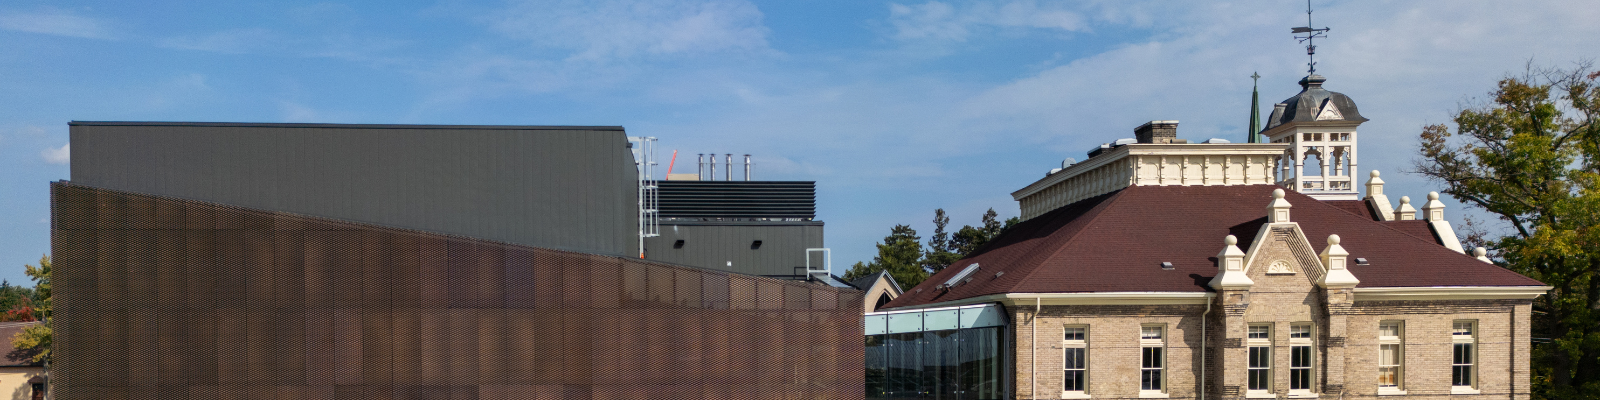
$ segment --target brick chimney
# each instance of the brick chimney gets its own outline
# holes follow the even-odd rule
[[[1174,143],[1183,143],[1183,141],[1178,141],[1176,132],[1179,121],[1173,120],[1167,120],[1163,121],[1151,121],[1141,125],[1135,129],[1137,143],[1155,143],[1159,144]]]

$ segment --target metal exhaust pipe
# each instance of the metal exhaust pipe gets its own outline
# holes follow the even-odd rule
[[[751,154],[745,154],[744,156],[745,160],[745,164],[744,179],[747,182],[751,180]]]
[[[704,180],[705,172],[704,152],[697,155],[697,180]]]
[[[727,153],[725,160],[726,164],[725,173],[725,181],[731,181],[731,172],[732,168],[731,159],[732,153]]]
[[[715,172],[716,172],[715,165],[715,154],[711,152],[710,162],[708,163],[709,169],[708,180],[714,180]]]

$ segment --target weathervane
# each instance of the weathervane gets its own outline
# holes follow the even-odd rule
[[[1318,37],[1326,37],[1325,33],[1331,29],[1327,27],[1318,29],[1312,28],[1311,16],[1312,12],[1311,5],[1311,0],[1307,0],[1307,18],[1308,22],[1305,27],[1296,27],[1292,28],[1292,33],[1297,34],[1307,34],[1304,36],[1294,36],[1302,43],[1307,43],[1307,52],[1309,60],[1308,65],[1308,75],[1315,73],[1315,67],[1316,63],[1314,59],[1315,50],[1314,39]]]

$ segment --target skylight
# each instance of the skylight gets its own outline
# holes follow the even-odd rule
[[[953,277],[945,282],[942,286],[948,287],[952,287],[957,283],[970,276],[980,268],[978,263],[973,263],[965,268]]]

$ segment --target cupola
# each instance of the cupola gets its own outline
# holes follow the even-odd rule
[[[1322,200],[1359,200],[1354,178],[1357,172],[1356,127],[1368,119],[1361,116],[1355,103],[1346,95],[1324,89],[1325,76],[1311,74],[1300,81],[1302,92],[1277,104],[1262,133],[1270,142],[1290,144],[1278,164],[1277,184]]]

